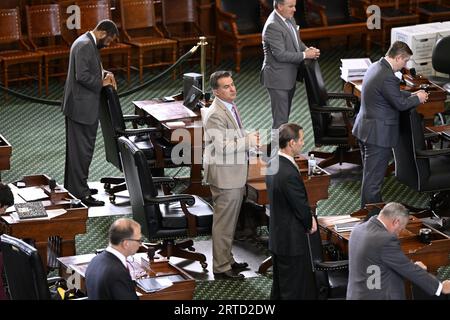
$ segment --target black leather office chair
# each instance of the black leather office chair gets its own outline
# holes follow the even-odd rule
[[[400,116],[400,130],[399,141],[394,149],[395,169],[395,175],[400,182],[419,192],[427,192],[431,193],[430,202],[430,208],[436,215],[441,216],[448,215],[450,206],[450,148],[438,149],[427,149],[426,138],[425,138],[423,121],[420,114],[414,109],[413,110],[402,112]]]
[[[435,45],[432,52],[432,65],[435,70],[441,73],[448,74],[448,77],[431,76],[427,79],[435,84],[443,88],[448,92],[450,92],[450,36],[446,36],[438,40]]]
[[[199,261],[205,270],[207,266],[206,256],[200,253],[194,252],[192,239],[176,243],[176,239],[211,233],[213,211],[211,206],[199,197],[186,194],[176,194],[164,195],[159,192],[157,185],[172,183],[173,179],[169,177],[153,177],[147,165],[144,153],[131,141],[123,136],[118,139],[123,168],[132,206],[133,219],[141,224],[143,234],[150,240],[162,240],[158,246],[154,246],[160,255],[167,257],[174,256],[192,260]]]
[[[4,264],[4,268],[9,295],[12,300],[50,300],[51,296],[48,284],[62,279],[58,278],[47,279],[41,259],[37,249],[21,240],[5,234],[0,236],[0,245],[3,256]]]
[[[312,259],[311,263],[316,280],[318,299],[322,300],[329,299],[345,299],[346,295],[348,280],[348,260],[324,261],[324,248],[319,229],[316,232],[310,235],[308,243]],[[315,217],[316,221],[317,223],[317,217]]]
[[[160,151],[161,157],[170,158],[170,146],[159,143],[160,139],[156,138],[161,135],[157,128],[126,129],[126,123],[131,122],[135,123],[143,118],[137,115],[123,115],[119,98],[115,89],[111,86],[107,86],[102,89],[102,102],[100,110],[100,120],[102,133],[104,140],[106,160],[121,171],[122,169],[117,141],[120,136],[126,136],[136,144],[140,150],[144,152],[149,166],[155,167],[158,156],[157,147]],[[126,190],[125,178],[121,177],[104,177],[99,181],[104,184],[105,191],[109,194],[110,202],[115,203],[116,193]],[[153,141],[158,145],[155,149]]]
[[[306,90],[313,128],[315,141],[315,146],[333,145],[338,146],[333,153],[326,152],[310,151],[317,157],[325,159],[318,164],[322,168],[338,163],[341,164],[345,162],[357,164],[361,164],[360,152],[356,141],[351,132],[353,124],[353,119],[359,108],[357,97],[351,94],[341,93],[333,93],[327,92],[317,60],[308,60],[302,65]],[[335,107],[329,105],[330,100],[336,99],[344,100],[348,104],[344,107]]]

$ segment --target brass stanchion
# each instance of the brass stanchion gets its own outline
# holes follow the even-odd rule
[[[204,97],[206,90],[205,85],[206,65],[206,45],[208,45],[207,41],[206,43],[206,37],[204,36],[199,37],[200,41],[196,44],[200,46],[201,46],[201,67],[202,83],[202,87],[203,97],[206,98]]]

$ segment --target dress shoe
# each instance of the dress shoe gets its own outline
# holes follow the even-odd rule
[[[91,207],[100,206],[104,206],[105,204],[105,202],[96,199],[91,196],[88,196],[81,199],[81,200],[86,206]]]
[[[215,280],[216,279],[235,280],[242,280],[246,277],[242,274],[233,272],[233,270],[229,270],[221,273],[214,273]]]
[[[231,266],[232,269],[235,270],[243,270],[248,268],[248,263],[244,262],[238,263],[239,262],[234,262]]]
[[[90,190],[90,194],[93,195],[98,194],[98,189],[92,188],[88,189]]]

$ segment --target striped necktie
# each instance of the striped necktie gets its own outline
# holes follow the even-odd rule
[[[286,19],[285,21],[295,40],[295,42],[297,46],[298,48],[299,46],[298,40],[297,36],[297,33],[294,27],[294,26],[290,20]]]
[[[231,109],[235,119],[240,129],[242,129],[242,123],[238,112],[235,104],[232,104],[232,108]]]

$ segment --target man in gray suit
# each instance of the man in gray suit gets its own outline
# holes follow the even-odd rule
[[[296,0],[274,0],[274,10],[269,16],[265,24],[262,34],[262,41],[264,53],[264,58],[260,78],[261,83],[267,90],[270,97],[273,121],[272,129],[278,129],[281,124],[288,123],[292,101],[294,95],[298,70],[300,65],[304,59],[316,59],[320,56],[320,51],[313,47],[307,47],[301,40],[299,36],[298,27],[293,17],[295,12]]]
[[[237,272],[249,267],[245,262],[239,263],[234,260],[232,252],[232,243],[241,206],[244,195],[247,176],[248,164],[247,153],[250,148],[257,146],[259,136],[257,132],[246,134],[234,101],[237,93],[230,71],[217,71],[210,76],[210,84],[215,98],[204,120],[205,135],[204,166],[204,182],[209,183],[212,196],[214,211],[212,231],[213,261],[213,271],[216,278],[241,279],[245,276]]]
[[[413,263],[405,255],[400,246],[398,235],[406,226],[409,220],[409,212],[402,204],[392,202],[385,205],[378,216],[373,216],[367,221],[356,226],[351,233],[349,243],[349,279],[347,291],[347,299],[356,300],[405,300],[405,288],[404,279],[408,280],[419,287],[430,296],[450,293],[450,280],[446,280],[441,283],[432,275],[426,272],[426,266],[420,261]]]
[[[113,21],[103,20],[98,23],[95,29],[84,34],[77,38],[70,48],[69,67],[65,86],[62,109],[65,116],[66,128],[66,156],[64,186],[70,192],[88,206],[101,206],[105,204],[91,196],[98,192],[94,189],[89,189],[88,184],[89,167],[92,160],[95,144],[99,119],[99,112],[101,97],[101,90],[103,86],[110,85],[117,86],[112,73],[103,70],[99,50],[109,45],[118,35],[118,30]]]
[[[392,44],[385,57],[370,66],[364,76],[361,94],[361,107],[355,121],[352,133],[358,140],[360,145],[363,165],[363,177],[361,191],[361,207],[368,203],[375,203],[382,202],[381,191],[384,176],[392,153],[392,148],[397,144],[399,133],[399,112],[407,110],[427,101],[428,95],[425,91],[421,90],[413,93],[400,90],[400,80],[393,74],[405,67],[413,53],[406,43],[399,41]]]

